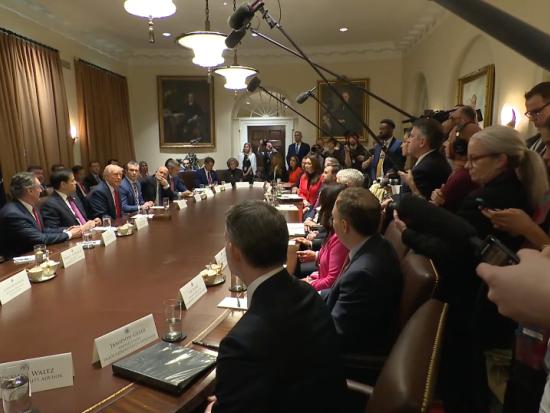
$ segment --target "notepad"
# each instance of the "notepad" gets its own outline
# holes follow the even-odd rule
[[[243,310],[243,311],[247,310],[247,299],[245,298],[239,298],[237,301],[237,297],[225,297],[217,306],[217,307],[222,308],[226,308],[238,310]]]
[[[288,223],[287,226],[288,228],[289,236],[301,236],[305,235],[305,231],[304,226],[302,223]]]

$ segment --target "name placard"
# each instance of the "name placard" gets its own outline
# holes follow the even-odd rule
[[[250,186],[249,182],[237,182],[236,184],[236,188],[239,189],[250,188]]]
[[[24,292],[25,291],[31,288],[31,286],[25,269],[1,282],[0,283],[0,304],[4,305],[8,302]]]
[[[185,208],[187,207],[187,203],[186,200],[174,200],[174,202],[180,210]]]
[[[227,262],[226,251],[224,247],[223,249],[218,252],[215,256],[215,258],[216,264],[224,266],[224,267],[227,266]]]
[[[114,231],[109,230],[104,232],[103,232],[101,236],[104,245],[107,246],[111,244],[116,241],[116,236]]]
[[[36,392],[69,386],[73,386],[73,366],[72,353],[61,354],[35,358],[11,362],[0,364],[0,376],[3,376],[3,372],[6,367],[16,366],[28,364],[29,368],[29,380],[32,393]]]
[[[61,257],[62,263],[64,268],[67,268],[72,265],[80,261],[85,259],[84,251],[81,245],[76,245],[78,246],[73,247],[61,252]]]
[[[201,274],[199,274],[186,284],[180,289],[180,293],[186,309],[188,309],[201,297],[207,292],[207,289]]]
[[[126,325],[95,339],[94,344],[92,363],[99,361],[102,368],[124,357],[134,351],[156,340],[158,335],[153,316],[154,315],[150,314],[142,318]]]
[[[233,188],[231,187],[233,187],[231,183],[226,183],[224,186],[226,190],[229,190]]]
[[[201,194],[199,193],[198,193],[194,195],[194,198],[196,202],[201,202],[202,200]]]
[[[225,187],[221,185],[215,185],[214,187],[214,191],[218,193],[222,191],[222,186],[224,191]]]
[[[265,183],[263,182],[259,182],[255,181],[254,183],[253,181],[253,187],[256,188],[261,188],[263,189],[265,185]]]
[[[208,188],[208,190],[207,188],[205,192],[207,197],[207,198],[211,198],[214,197],[214,191],[213,193],[212,189]]]
[[[139,230],[149,225],[148,220],[146,216],[141,216],[135,218],[134,222],[137,230]]]

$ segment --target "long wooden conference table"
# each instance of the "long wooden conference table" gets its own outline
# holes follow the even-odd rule
[[[108,412],[191,412],[204,403],[206,397],[212,393],[215,376],[214,370],[204,376],[180,396],[173,396],[113,375],[110,365],[102,368],[97,364],[92,365],[93,339],[152,313],[160,336],[165,332],[163,301],[169,298],[177,298],[180,288],[198,274],[206,264],[214,261],[214,255],[224,247],[224,216],[230,206],[247,199],[262,199],[264,190],[257,188],[231,190],[216,193],[215,197],[198,203],[190,201],[187,208],[178,211],[172,204],[169,219],[153,219],[147,227],[130,236],[120,238],[112,245],[85,250],[86,259],[66,269],[59,269],[55,278],[43,283],[33,284],[32,288],[0,308],[0,363],[68,352],[72,353],[74,368],[74,386],[39,392],[32,395],[33,404],[41,413]],[[218,344],[243,313],[217,308],[217,304],[228,294],[229,278],[224,284],[209,288],[208,292],[188,310],[184,311],[182,325],[187,337],[181,344],[191,346],[197,351],[210,351],[191,344],[191,340],[201,339]],[[25,266],[7,262],[0,265],[0,281],[22,270]],[[55,260],[59,260],[59,253],[77,243],[72,241],[49,247]]]

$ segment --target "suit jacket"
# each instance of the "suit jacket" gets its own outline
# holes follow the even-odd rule
[[[342,372],[339,365],[337,337],[330,315],[318,294],[307,284],[290,276],[287,271],[283,270],[260,284],[254,293],[248,310],[221,343],[217,364],[215,394],[218,400],[211,411],[218,413],[256,412],[261,413],[335,412],[339,410],[345,386]]]
[[[158,192],[159,203],[162,203],[162,199],[167,196],[172,202],[176,197],[175,193],[168,187],[165,189],[161,187],[154,175],[151,176],[149,176],[142,181],[141,184],[142,193],[144,201],[149,201],[156,202]]]
[[[184,192],[187,191],[187,187],[185,185],[183,181],[179,176],[174,176],[176,177],[169,176],[168,183],[175,188],[172,190],[176,193]]]
[[[291,156],[296,155],[298,158],[300,163],[301,162],[303,157],[307,155],[310,151],[310,145],[306,143],[302,142],[301,141],[300,147],[298,152],[297,154],[296,147],[296,143],[293,143],[289,145],[286,158],[288,167],[289,165],[289,161]]]
[[[379,234],[374,234],[365,243],[354,256],[348,265],[330,290],[323,294],[326,298],[327,305],[330,311],[340,338],[341,346],[344,351],[352,351],[375,355],[388,355],[395,338],[399,305],[402,290],[403,280],[397,256],[391,244]]]
[[[237,168],[236,169],[232,171],[228,168],[223,175],[223,180],[227,183],[231,183],[234,187],[236,183],[237,182],[242,182],[244,175],[243,177],[243,172],[241,169]]]
[[[68,240],[68,235],[64,233],[62,228],[48,228],[44,226],[44,221],[39,211],[36,211],[43,226],[41,230],[32,214],[28,211],[22,203],[18,201],[13,201],[5,205],[0,211],[0,255],[7,257],[11,257],[18,256],[33,250],[33,246],[37,244],[44,244],[48,245],[62,242]]]
[[[93,189],[89,196],[90,207],[92,214],[92,218],[101,218],[106,215],[110,216],[112,219],[116,219],[116,209],[113,197],[107,183],[103,181]],[[122,207],[121,210],[122,213]]]
[[[405,161],[401,151],[402,141],[394,138],[386,153],[386,154],[382,168],[384,174],[393,169],[397,172],[396,168],[388,158],[387,155],[388,151],[399,163],[398,168],[403,168]],[[376,144],[374,148],[374,157],[369,169],[369,173],[371,180],[375,180],[377,178],[376,174],[382,148],[380,144]]]
[[[99,179],[99,183],[95,176],[91,175],[93,174],[88,174],[84,179],[84,183],[88,189],[89,192],[93,187],[94,187],[103,181],[102,177],[99,175],[96,177]]]
[[[412,168],[412,173],[415,184],[422,196],[429,200],[434,189],[441,187],[447,180],[452,171],[451,167],[444,156],[438,151],[436,150],[426,155],[417,165]],[[411,191],[408,184],[403,184],[400,193],[410,193]]]
[[[205,186],[209,185],[206,173],[206,170],[203,168],[198,169],[200,170],[195,171],[195,181],[196,187],[200,187],[201,184]],[[210,171],[212,182],[213,184],[217,184],[219,181],[218,175],[216,171],[212,170],[213,171]]]
[[[43,217],[43,223],[45,227],[54,228],[67,228],[76,225],[80,225],[80,223],[73,212],[58,193],[54,191],[54,193],[50,196],[48,198],[41,208],[41,212]],[[87,214],[85,209],[78,197],[73,197],[76,206],[86,221],[87,219]]]
[[[131,213],[139,211],[139,206],[144,203],[141,187],[141,184],[138,180],[136,183],[138,194],[138,199],[136,200],[132,186],[132,184],[126,176],[121,183],[119,190],[122,211],[126,213]]]

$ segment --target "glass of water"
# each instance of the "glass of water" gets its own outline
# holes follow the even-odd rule
[[[92,243],[93,239],[93,236],[91,230],[86,230],[83,234],[83,245],[82,245],[84,249],[89,249],[94,248],[94,244]]]
[[[164,341],[173,342],[181,341],[184,337],[181,324],[182,322],[182,305],[180,300],[174,299],[168,299],[164,301],[164,312],[166,323],[167,330],[163,338]]]
[[[167,210],[169,209],[170,202],[170,198],[168,197],[163,197],[162,202],[164,209]]]
[[[44,262],[46,262],[48,259],[47,249],[46,245],[42,244],[38,244],[33,246],[34,253],[36,265],[38,266]]]
[[[111,227],[111,217],[108,215],[104,215],[102,218],[102,226],[105,227]]]
[[[26,363],[6,367],[0,370],[0,387],[3,404],[4,413],[27,413],[32,411],[31,402],[29,380],[29,365]]]

